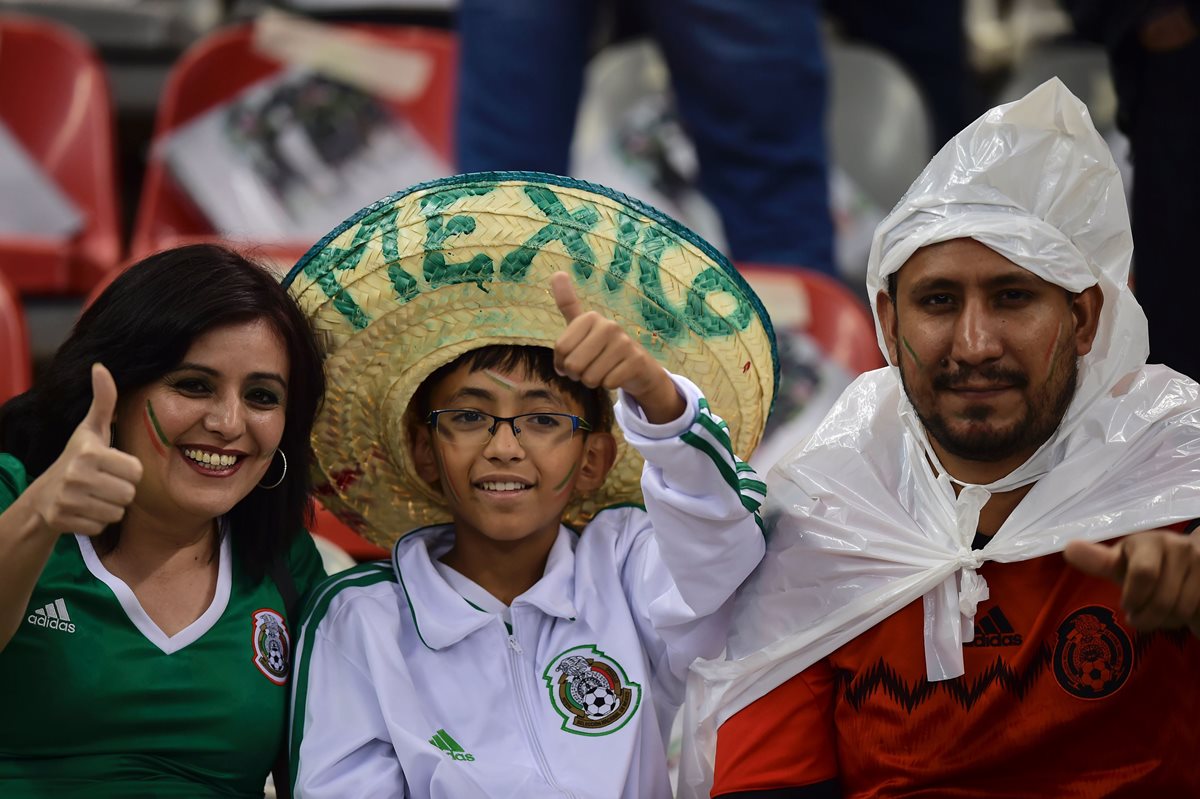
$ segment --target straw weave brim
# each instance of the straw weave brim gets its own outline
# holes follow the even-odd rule
[[[775,395],[779,375],[773,331],[760,301],[724,257],[690,231],[651,208],[611,190],[567,178],[533,173],[482,173],[437,180],[385,198],[354,215],[311,248],[284,279],[325,345],[328,392],[312,436],[317,457],[313,479],[322,503],[372,542],[387,546],[414,528],[451,521],[443,496],[415,473],[404,413],[416,389],[433,371],[468,351],[492,344],[552,346],[566,326],[548,286],[555,271],[571,274],[582,305],[620,323],[669,370],[699,384],[713,410],[728,422],[734,451],[745,458],[757,444]],[[585,497],[572,497],[563,521],[579,527],[605,506],[640,501],[641,459],[616,430],[618,457],[603,487]]]

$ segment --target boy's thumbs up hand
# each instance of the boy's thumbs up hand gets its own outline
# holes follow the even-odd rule
[[[556,304],[567,325],[554,347],[554,364],[558,373],[592,388],[622,389],[638,403],[649,422],[657,424],[673,421],[684,413],[686,405],[665,369],[655,361],[642,345],[627,334],[621,326],[593,311],[585,311],[575,292],[570,275],[558,271],[551,277],[551,287]]]
[[[33,494],[34,511],[48,530],[57,534],[70,532],[94,536],[123,517],[126,507],[134,500],[136,485],[142,476],[143,466],[137,458],[110,446],[110,432],[117,404],[117,390],[111,373],[99,363],[92,366],[93,400],[86,415],[75,430],[58,459],[31,484],[27,492]]]
[[[575,293],[571,277],[564,272],[556,272],[551,278],[551,285],[556,304],[568,325],[584,313],[584,308]]]

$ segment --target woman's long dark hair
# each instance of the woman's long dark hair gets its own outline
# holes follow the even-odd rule
[[[90,406],[92,396],[90,370],[92,362],[102,362],[112,374],[120,396],[147,386],[175,368],[198,337],[215,328],[261,319],[272,326],[286,345],[289,373],[284,429],[279,447],[289,460],[285,480],[273,491],[258,487],[226,514],[235,554],[243,575],[255,583],[263,579],[271,559],[284,556],[295,536],[311,521],[309,469],[313,455],[309,434],[324,394],[324,374],[318,349],[304,315],[270,272],[227,248],[202,243],[157,253],[129,267],[86,309],[34,388],[0,407],[0,447],[23,461],[31,482],[57,459]],[[97,543],[101,549],[115,547],[121,531],[114,526]],[[272,483],[280,470],[277,458],[263,479]]]

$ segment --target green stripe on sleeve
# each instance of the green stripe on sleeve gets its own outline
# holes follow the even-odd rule
[[[383,582],[395,582],[395,574],[387,562],[376,562],[358,566],[336,575],[317,587],[304,617],[294,661],[291,710],[290,731],[288,746],[291,754],[289,780],[294,790],[299,766],[299,753],[303,731],[303,722],[307,697],[308,669],[318,627],[334,598],[344,589],[370,586]]]
[[[716,450],[710,442],[695,433],[689,431],[682,434],[681,439],[686,443],[706,454],[714,464],[725,481],[734,491],[738,491],[738,480],[734,471],[729,464]]]
[[[744,478],[739,481],[742,491],[753,491],[763,495],[765,498],[766,492],[766,483],[760,480],[747,478]]]
[[[702,412],[697,418],[697,423],[711,434],[716,441],[733,456],[733,450],[728,428],[723,423],[719,423],[711,416]]]

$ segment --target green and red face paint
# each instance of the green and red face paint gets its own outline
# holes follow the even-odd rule
[[[159,454],[165,456],[171,447],[171,443],[163,431],[152,406],[151,400],[147,399],[145,405],[145,411],[143,415],[143,419],[150,440]]]

